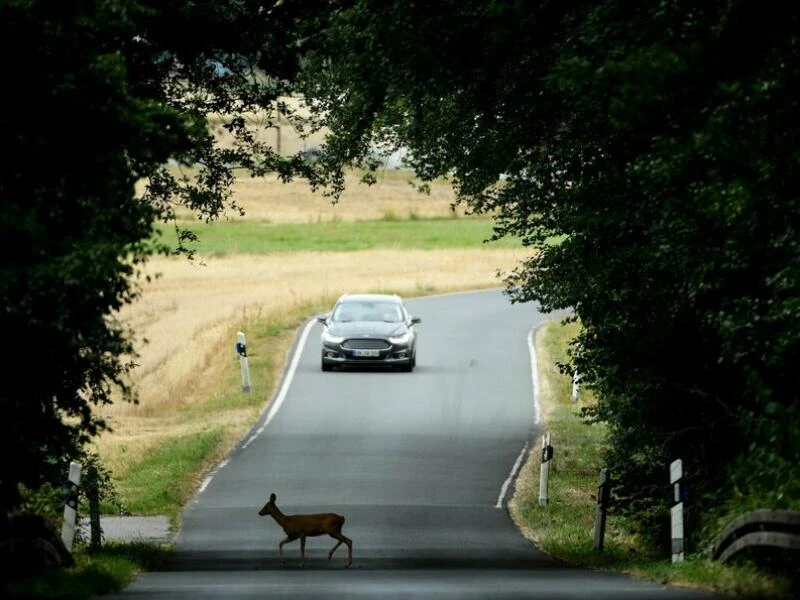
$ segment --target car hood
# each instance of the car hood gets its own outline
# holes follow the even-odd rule
[[[389,337],[403,335],[407,330],[406,324],[398,323],[367,321],[354,321],[352,322],[338,322],[329,324],[328,330],[331,335],[345,337]]]

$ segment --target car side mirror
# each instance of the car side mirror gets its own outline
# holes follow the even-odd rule
[[[322,324],[327,325],[327,321],[328,319],[327,315],[320,315],[317,317],[317,321]]]
[[[421,323],[421,319],[420,317],[412,316],[410,320],[410,321],[412,325]]]

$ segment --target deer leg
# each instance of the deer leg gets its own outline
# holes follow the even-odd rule
[[[282,549],[283,545],[290,542],[295,540],[296,538],[297,537],[288,536],[288,537],[279,543],[279,556],[282,564],[286,564],[284,559]]]
[[[346,566],[350,567],[352,563],[352,542],[349,538],[345,538],[345,542],[348,547],[348,562]]]
[[[300,567],[304,566],[304,558],[305,550],[306,536],[302,535],[304,536],[300,536],[301,552],[301,558]]]
[[[335,532],[328,534],[338,540],[339,540],[330,552],[329,555],[329,560],[331,559],[333,554],[338,547],[343,543],[348,546],[348,562],[346,566],[349,567],[352,563],[352,541],[341,533]]]

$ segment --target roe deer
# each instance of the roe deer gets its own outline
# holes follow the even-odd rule
[[[348,547],[348,561],[346,567],[350,566],[352,562],[352,541],[340,532],[345,521],[343,516],[333,513],[284,515],[275,504],[276,495],[271,493],[269,500],[259,512],[259,516],[270,514],[286,533],[287,537],[279,543],[279,555],[283,564],[284,562],[282,550],[283,545],[299,538],[301,546],[301,566],[304,566],[304,558],[306,537],[326,534],[338,540],[337,544],[329,552],[329,561],[337,548],[343,543]]]

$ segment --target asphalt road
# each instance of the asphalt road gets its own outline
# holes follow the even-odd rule
[[[537,418],[529,343],[530,332],[546,319],[530,305],[511,305],[499,290],[409,300],[409,310],[422,318],[416,369],[412,374],[390,371],[338,371],[322,373],[319,363],[319,327],[311,320],[301,334],[282,389],[245,442],[212,475],[185,511],[173,561],[165,571],[142,574],[119,598],[625,598],[706,598],[711,596],[614,575],[567,567],[539,550],[516,530],[506,511],[514,469],[535,432]],[[342,532],[354,541],[353,567],[345,569],[346,548],[342,546],[329,562],[326,555],[336,542],[327,536],[308,539],[305,568],[299,566],[299,541],[284,546],[287,564],[280,564],[277,549],[285,534],[271,517],[257,514],[272,492],[284,513],[338,512],[347,518]]]

